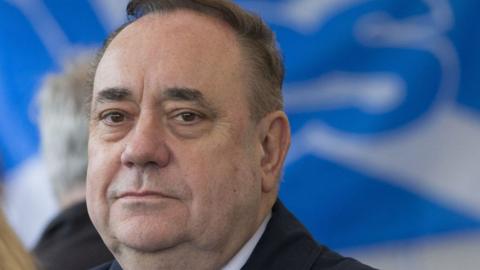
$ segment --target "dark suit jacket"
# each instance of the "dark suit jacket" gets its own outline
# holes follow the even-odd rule
[[[89,218],[85,201],[81,202],[66,209],[54,218],[47,227],[33,251],[39,261],[39,269],[44,270],[84,270],[92,267],[112,260],[113,256],[104,244]]]
[[[280,201],[277,201],[272,210],[272,217],[268,224],[264,233],[249,259],[241,270],[311,270],[372,270],[373,268],[362,264],[354,259],[343,257],[324,246],[318,245],[301,223],[286,209]],[[93,270],[123,270],[115,260],[114,262],[103,265]]]
[[[344,257],[330,250],[326,247],[318,244],[316,242],[302,224],[286,209],[282,203],[278,200],[272,209],[272,217],[268,224],[264,233],[247,262],[242,269],[245,270],[262,269],[267,270],[280,270],[284,269],[305,270],[371,270],[372,268],[362,264],[353,259]]]

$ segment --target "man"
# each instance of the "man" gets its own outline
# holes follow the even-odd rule
[[[290,141],[289,123],[282,107],[281,87],[283,78],[283,65],[271,31],[261,20],[228,1],[221,0],[131,1],[127,8],[131,21],[112,34],[101,52],[94,79],[91,111],[87,184],[87,201],[90,218],[117,260],[97,269],[372,269],[351,259],[344,258],[317,244],[298,221],[277,200],[281,172]]]
[[[112,260],[113,256],[106,247],[89,219],[85,199],[85,185],[87,165],[88,119],[84,104],[91,93],[87,81],[90,77],[90,70],[93,58],[91,53],[85,53],[70,61],[60,73],[49,74],[44,81],[39,94],[39,103],[40,111],[39,124],[42,142],[42,150],[50,182],[59,205],[61,211],[48,225],[34,249],[34,253],[38,257],[41,269],[48,270],[64,269],[75,270],[83,270],[108,261]]]

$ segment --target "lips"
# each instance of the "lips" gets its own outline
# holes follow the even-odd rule
[[[147,190],[145,191],[130,191],[122,192],[116,196],[115,195],[116,199],[129,198],[147,198],[152,197],[167,198],[171,198],[173,197],[169,196],[157,191],[151,191]]]

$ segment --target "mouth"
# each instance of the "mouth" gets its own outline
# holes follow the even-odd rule
[[[114,198],[116,199],[145,199],[174,198],[171,196],[169,196],[157,191],[152,191],[147,190],[143,191],[129,191],[120,193],[119,195]]]

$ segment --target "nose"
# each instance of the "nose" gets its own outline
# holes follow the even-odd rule
[[[165,130],[162,126],[161,121],[150,116],[144,117],[141,116],[127,138],[127,141],[124,149],[121,155],[121,161],[124,166],[131,167],[138,167],[139,169],[143,169],[148,166],[163,167],[167,166],[171,158],[171,152],[166,142]]]

